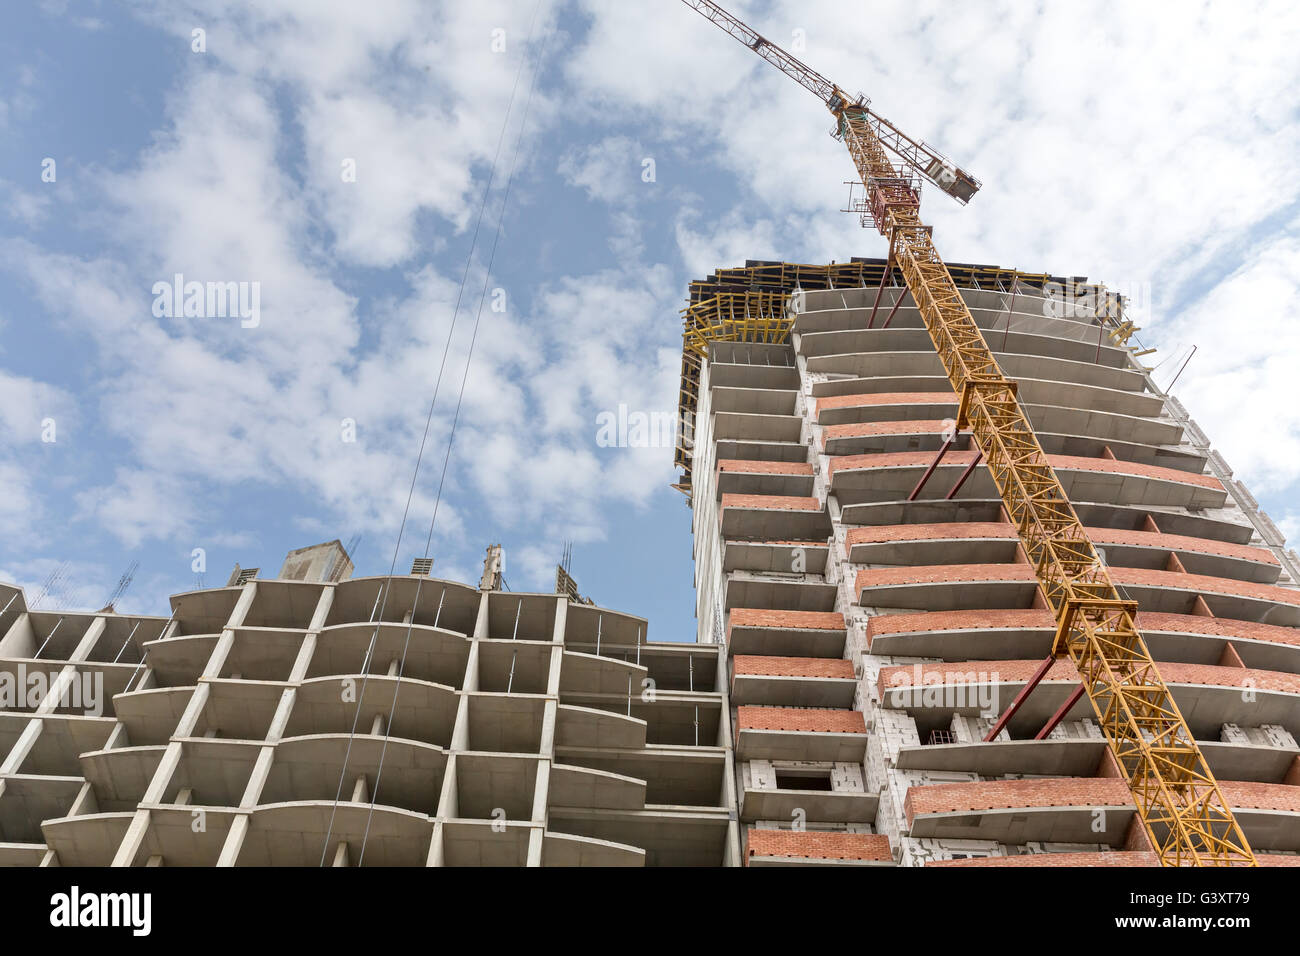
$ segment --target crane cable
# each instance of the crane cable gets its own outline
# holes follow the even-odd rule
[[[429,408],[420,442],[387,578],[384,585],[375,625],[363,663],[363,678],[337,788],[333,802],[319,866],[324,867],[329,847],[366,689],[373,655],[387,602],[399,552],[430,430],[439,391],[480,231],[518,88],[527,60],[524,56],[516,72],[488,175],[481,197],[476,222],[458,291]],[[529,27],[530,38],[542,0],[537,1]],[[387,726],[385,732],[385,748],[387,743]],[[412,620],[416,609],[413,605]],[[394,704],[397,691],[395,687]]]
[[[434,506],[427,534],[424,557],[428,558],[464,395],[494,262],[502,232],[506,210],[526,128],[537,80],[546,51],[548,36],[543,34],[534,63],[509,170],[502,195],[495,233],[484,273],[484,277],[450,431],[448,437]],[[359,867],[364,859],[368,836],[377,798],[391,727],[391,722],[401,684],[401,679],[414,621],[414,613],[408,625],[388,722],[385,727],[385,734],[358,861]],[[417,582],[415,603],[417,608],[423,577]],[[533,13],[534,19],[544,0],[539,0]],[[529,35],[531,39],[532,26],[530,22]]]

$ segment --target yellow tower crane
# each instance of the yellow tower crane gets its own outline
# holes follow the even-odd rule
[[[981,187],[979,182],[924,143],[913,139],[871,109],[865,96],[852,96],[709,0],[681,0],[819,97],[836,119],[835,136],[846,145],[865,189],[864,222],[873,223],[890,244],[886,270],[896,263],[915,302],[959,401],[958,430],[969,430],[993,478],[1057,622],[1051,657],[1071,657],[1113,754],[1126,777],[1141,820],[1162,865],[1257,865],[1254,855],[1135,624],[1136,603],[1122,598],[1068,499],[1018,401],[1016,383],[1002,372],[932,242],[931,229],[919,218],[919,189],[922,178],[964,204]]]

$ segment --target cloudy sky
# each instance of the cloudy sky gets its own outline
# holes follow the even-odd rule
[[[196,587],[195,549],[203,549],[205,585],[222,585],[235,562],[275,572],[288,548],[359,535],[358,573],[384,573],[391,561],[435,384],[432,424],[398,558],[399,570],[424,551],[466,359],[471,363],[432,538],[437,575],[475,581],[484,545],[504,542],[510,588],[548,590],[563,542],[574,541],[573,573],[601,604],[651,617],[652,639],[694,637],[690,513],[675,490],[671,447],[605,448],[596,441],[602,412],[674,412],[680,347],[679,313],[689,279],[754,257],[816,262],[883,253],[882,240],[839,212],[852,169],[818,101],[675,0],[366,0],[48,0],[5,6],[0,51],[0,578],[36,591],[66,561],[70,584],[47,605],[100,606],[128,562],[141,568],[121,610],[164,613],[166,594]],[[1157,346],[1162,385],[1193,344],[1198,347],[1175,390],[1279,524],[1300,532],[1300,407],[1292,389],[1300,354],[1300,59],[1300,10],[1294,4],[732,1],[735,12],[903,126],[948,153],[986,185],[966,209],[932,194],[923,207],[945,258],[1081,276],[1141,291],[1144,344]],[[244,283],[258,294],[256,320],[170,309],[154,290],[180,273],[186,282]]]

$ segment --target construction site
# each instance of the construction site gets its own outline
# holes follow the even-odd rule
[[[43,610],[20,587],[0,583],[0,864],[31,867],[280,866],[1300,867],[1300,558],[1180,402],[1154,382],[1124,297],[1053,262],[1040,271],[942,260],[920,202],[976,201],[979,180],[711,2],[683,1],[816,96],[830,113],[858,180],[852,208],[884,254],[829,263],[727,262],[684,289],[676,465],[693,532],[695,640],[652,640],[654,621],[592,604],[561,562],[553,592],[520,594],[503,587],[501,546],[487,545],[478,584],[436,578],[426,558],[405,574],[355,575],[350,549],[336,540],[291,551],[276,574],[238,566],[226,584],[170,596],[170,616]]]

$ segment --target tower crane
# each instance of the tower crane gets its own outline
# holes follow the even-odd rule
[[[959,401],[957,430],[969,431],[992,477],[1057,623],[1051,653],[1035,677],[1040,678],[1054,659],[1068,656],[1074,663],[1109,746],[1129,786],[1143,826],[1160,863],[1167,866],[1256,866],[1252,850],[1135,624],[1137,604],[1120,594],[1062,487],[1017,398],[1017,384],[1002,372],[919,215],[919,192],[922,179],[965,205],[982,184],[923,142],[913,138],[871,109],[869,99],[849,94],[710,0],[681,0],[820,98],[836,120],[835,135],[847,148],[865,189],[864,224],[872,224],[890,243],[886,271],[898,267]]]

